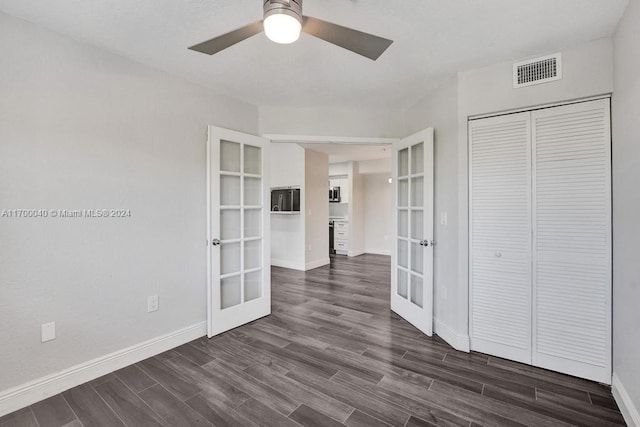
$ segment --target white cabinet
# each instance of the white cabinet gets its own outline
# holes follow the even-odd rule
[[[611,382],[611,165],[610,104],[606,99],[484,119],[469,121],[470,153],[470,331],[471,349],[605,383]]]
[[[329,187],[340,187],[340,194],[341,198],[340,203],[349,203],[349,179],[346,177],[330,177],[329,183]]]
[[[338,180],[340,188],[341,202],[342,203],[349,203],[350,199],[349,183],[349,179],[347,178],[340,178]]]
[[[348,221],[334,221],[334,248],[337,254],[347,255],[349,248],[349,225]]]

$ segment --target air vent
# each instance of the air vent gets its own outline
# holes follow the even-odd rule
[[[524,87],[548,82],[558,80],[562,78],[561,53],[537,58],[517,63],[513,65],[513,82],[514,88]]]

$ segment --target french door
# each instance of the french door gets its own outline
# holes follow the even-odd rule
[[[434,181],[434,160],[433,129],[429,128],[393,144],[393,197],[394,249],[392,253],[391,296],[391,309],[430,337],[433,332],[433,203]]]
[[[266,203],[269,199],[268,155],[269,141],[264,138],[210,126],[207,148],[207,193],[208,223],[207,227],[208,263],[208,336],[211,337],[267,315],[271,312],[269,213]]]

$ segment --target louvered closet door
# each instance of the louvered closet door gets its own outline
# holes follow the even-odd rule
[[[531,256],[531,136],[530,112],[469,121],[470,145],[470,281],[471,305],[470,322],[471,349],[526,363],[531,363],[531,295],[532,289]]]
[[[607,99],[540,110],[532,112],[534,173],[533,178],[534,273],[533,318],[533,364],[550,369],[610,384],[611,376],[611,170],[610,105]]]

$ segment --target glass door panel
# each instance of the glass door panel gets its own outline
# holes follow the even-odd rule
[[[235,142],[227,141],[220,141],[220,171],[225,172],[240,172],[240,158],[241,144]]]
[[[421,277],[416,275],[411,274],[411,302],[421,308],[423,307],[423,281]]]
[[[398,227],[397,231],[399,237],[405,238],[409,237],[408,233],[409,223],[408,211],[403,209],[403,210],[398,209],[398,214],[397,227]]]
[[[424,216],[422,210],[411,210],[411,228],[412,226],[411,235],[412,240],[422,240],[424,235]]]
[[[423,207],[424,203],[424,184],[423,186],[424,179],[421,175],[420,177],[411,178],[411,207]]]
[[[221,210],[220,215],[221,240],[228,240],[239,239],[241,236],[241,209],[224,209],[226,210]]]
[[[223,206],[239,206],[241,197],[240,190],[240,183],[241,179],[239,176],[221,175],[220,178],[220,204]]]
[[[260,175],[262,170],[261,165],[261,148],[249,145],[244,145],[244,173],[256,175]]]
[[[221,275],[226,275],[240,272],[241,268],[241,243],[239,242],[230,243],[222,242],[220,252],[220,267]]]
[[[400,177],[407,176],[409,172],[409,150],[406,148],[399,151],[398,154],[397,176]]]
[[[420,174],[424,172],[424,143],[419,143],[411,147],[411,174]]]
[[[260,206],[262,203],[262,195],[261,190],[262,186],[260,178],[248,177],[244,177],[244,206]]]
[[[261,227],[262,221],[262,209],[244,209],[244,238],[252,238],[261,237],[261,233],[262,231]]]
[[[245,270],[250,270],[262,267],[261,266],[261,256],[262,240],[251,240],[244,243],[245,247],[244,254],[244,264]]]
[[[221,279],[221,308],[225,309],[231,307],[238,305],[241,301],[241,294],[240,275],[236,275],[228,278]]]
[[[397,274],[397,294],[406,299],[408,296],[408,272],[402,269],[398,269]]]
[[[409,180],[405,178],[406,179],[399,179],[395,182],[397,182],[397,199],[398,197],[397,203],[398,207],[405,207],[409,206]]]
[[[407,268],[409,267],[408,258],[408,244],[406,240],[399,239],[398,241],[398,245],[397,254],[398,252],[397,261],[398,265],[402,267]]]
[[[262,275],[260,271],[254,271],[245,274],[244,283],[244,290],[245,302],[251,301],[260,298],[262,295]]]

